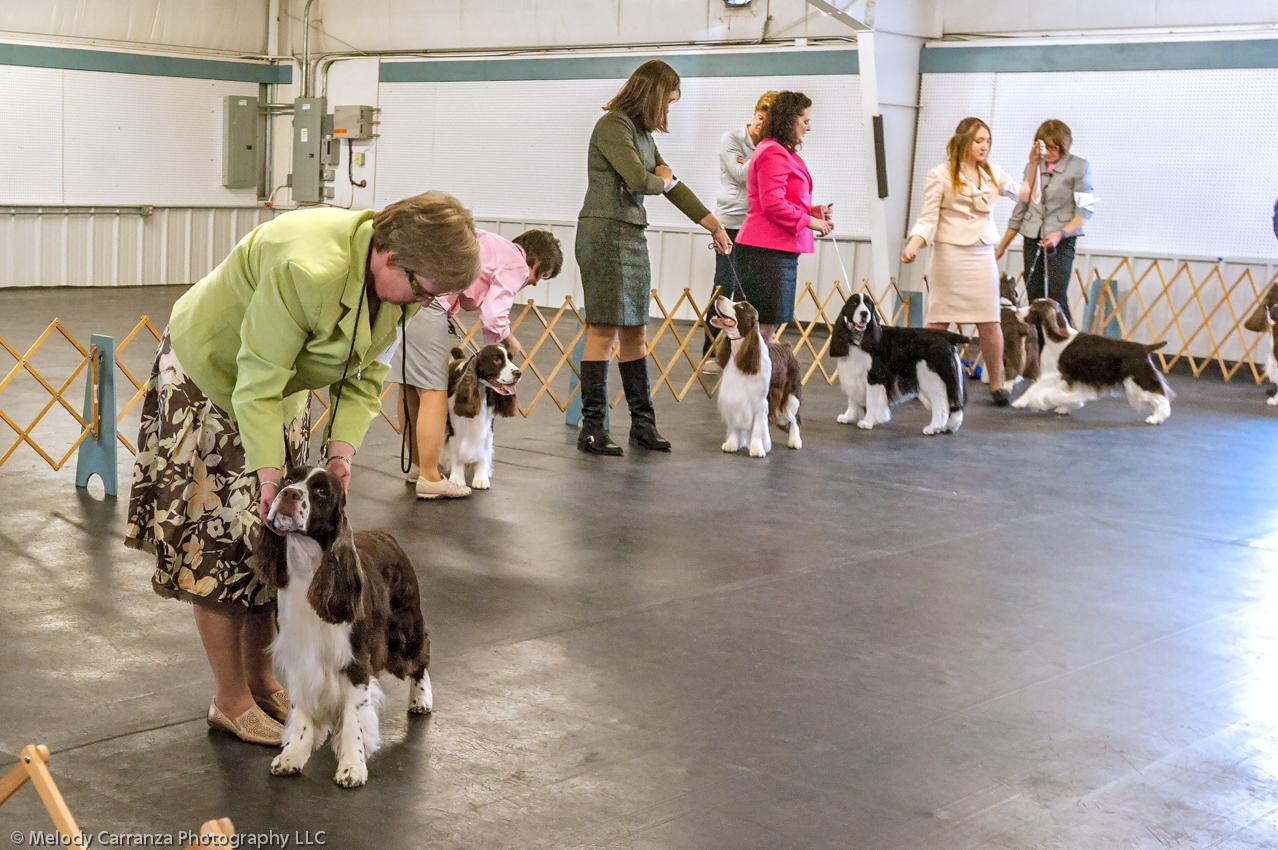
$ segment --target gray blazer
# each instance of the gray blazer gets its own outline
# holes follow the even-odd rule
[[[1086,160],[1068,153],[1059,160],[1053,173],[1046,172],[1046,163],[1040,162],[1043,194],[1041,204],[1018,202],[1008,222],[1008,227],[1017,231],[1023,236],[1037,238],[1062,229],[1075,217],[1091,218],[1092,211],[1079,208],[1076,202],[1076,195],[1081,193],[1094,194],[1090,165]],[[1032,166],[1027,163],[1024,172],[1024,181],[1032,178]],[[1043,209],[1046,208],[1046,228],[1043,227]],[[1083,235],[1082,229],[1075,235]]]

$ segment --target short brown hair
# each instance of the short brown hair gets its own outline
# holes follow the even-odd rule
[[[680,90],[680,76],[670,65],[660,60],[653,59],[643,63],[635,70],[614,98],[605,105],[602,109],[619,111],[628,116],[640,131],[651,132],[656,131],[667,132],[667,120],[670,102],[669,95]]]
[[[774,90],[770,90],[761,95],[756,104],[754,111],[768,113],[779,92]]]
[[[456,198],[442,191],[433,190],[390,204],[373,218],[372,248],[394,254],[393,264],[402,269],[411,269],[416,274],[433,282],[435,294],[440,295],[459,291],[470,285],[479,276],[480,264],[479,248],[472,213]]]
[[[546,277],[553,278],[558,276],[562,269],[563,261],[563,254],[560,240],[549,231],[537,229],[533,229],[516,236],[512,241],[523,249],[528,263],[530,267],[546,273]]]
[[[1062,156],[1067,155],[1072,144],[1072,134],[1070,128],[1064,122],[1057,119],[1049,119],[1041,124],[1037,130],[1034,138],[1050,144],[1058,150]]]
[[[950,168],[952,190],[955,195],[959,195],[960,187],[960,171],[963,159],[968,149],[972,145],[979,130],[983,128],[990,133],[992,145],[992,132],[984,121],[975,117],[968,117],[961,120],[957,126],[954,134],[947,143],[946,150]],[[981,162],[978,167],[982,169],[994,180],[993,172],[988,162]]]
[[[777,94],[770,107],[763,123],[761,134],[764,139],[770,138],[774,139],[791,152],[796,151],[799,145],[796,130],[796,124],[803,111],[812,105],[811,99],[801,92],[782,91]]]

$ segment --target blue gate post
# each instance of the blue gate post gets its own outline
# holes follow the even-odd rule
[[[97,474],[102,482],[106,495],[114,497],[118,492],[116,409],[114,382],[115,367],[114,342],[112,337],[95,334],[91,337],[89,372],[87,377],[83,417],[89,424],[89,433],[79,446],[76,470],[76,487],[85,488],[92,475]]]
[[[916,328],[923,327],[923,291],[901,291],[901,295],[908,298],[908,312],[906,318],[906,327]]]
[[[578,372],[570,372],[569,379],[569,393],[572,394],[574,390],[578,390],[580,382],[578,376],[584,351],[584,333],[573,347],[571,359]],[[582,405],[580,392],[577,392],[568,403],[565,414],[565,422],[568,427],[578,428],[582,417]],[[604,429],[608,429],[610,420],[609,409],[606,404],[605,411]]]

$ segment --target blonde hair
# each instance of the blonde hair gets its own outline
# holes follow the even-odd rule
[[[773,103],[780,92],[774,90],[770,90],[761,95],[756,103],[755,112],[759,112],[768,113]]]
[[[394,253],[393,264],[402,269],[410,269],[416,274],[433,282],[436,295],[463,290],[478,277],[480,270],[479,247],[472,214],[458,199],[442,191],[433,190],[390,204],[373,218],[372,249]]]
[[[952,192],[956,195],[960,193],[960,169],[964,156],[973,143],[977,132],[982,128],[989,132],[992,144],[992,132],[985,122],[975,117],[968,117],[960,121],[953,135],[947,143],[946,150],[951,173]],[[977,167],[985,171],[993,181],[994,175],[988,162],[980,162]]]

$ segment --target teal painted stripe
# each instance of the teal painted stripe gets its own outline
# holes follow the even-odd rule
[[[804,75],[855,75],[860,70],[856,50],[768,52],[658,56],[627,56],[454,60],[415,62],[381,62],[379,78],[381,82],[437,82],[594,79],[626,79],[642,62],[655,58],[665,60],[683,77],[722,77]]]
[[[276,84],[287,84],[292,82],[292,66],[286,65],[157,56],[153,55],[14,44],[0,44],[0,65],[7,65],[145,75]]]
[[[1223,69],[1242,68],[1278,68],[1278,40],[1240,40],[1236,41],[1138,43],[1091,45],[994,46],[922,48],[920,56],[921,73],[1108,71]]]

